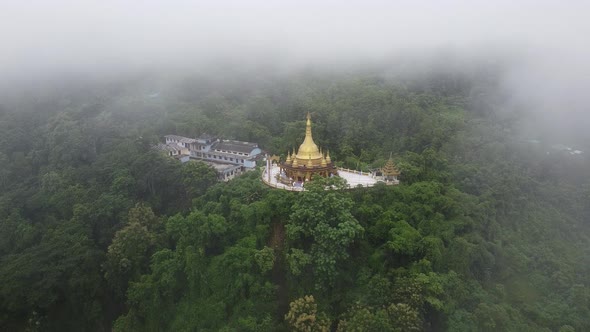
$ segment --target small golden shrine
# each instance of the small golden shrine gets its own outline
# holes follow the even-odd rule
[[[308,112],[307,118],[305,138],[298,151],[293,150],[293,152],[288,151],[286,159],[280,166],[280,173],[283,178],[283,182],[287,181],[292,183],[310,181],[313,176],[317,176],[328,177],[338,175],[337,170],[330,158],[329,152],[323,153],[314,142],[312,137],[311,122],[311,117]]]
[[[386,163],[381,169],[381,173],[384,181],[397,181],[397,178],[400,174],[400,172],[395,165],[392,158],[391,153],[389,159]]]

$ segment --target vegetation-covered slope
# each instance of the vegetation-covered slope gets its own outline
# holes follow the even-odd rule
[[[238,80],[186,80],[155,95],[133,81],[115,86],[101,85],[66,93],[55,93],[6,104],[0,110],[0,327],[4,330],[50,330],[191,331],[274,331],[278,330],[399,331],[590,331],[589,241],[590,189],[588,160],[583,156],[551,153],[523,141],[517,130],[521,117],[499,113],[494,98],[483,98],[474,91],[493,91],[493,85],[471,77],[437,75],[418,81],[395,81],[373,76],[330,77],[307,73],[280,79]],[[205,132],[259,143],[272,153],[285,153],[304,138],[304,114],[309,111],[314,119],[314,137],[341,166],[366,169],[382,166],[392,152],[402,172],[401,185],[393,187],[382,185],[367,189],[323,191],[321,182],[302,194],[265,188],[255,171],[227,183],[215,184],[215,172],[201,163],[180,164],[149,149],[163,134],[172,133],[191,136]]]

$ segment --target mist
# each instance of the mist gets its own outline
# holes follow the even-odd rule
[[[57,0],[0,0],[0,331],[363,331],[590,331],[590,93],[589,1],[441,1],[331,0],[327,1]]]
[[[578,131],[590,125],[586,87],[590,86],[590,45],[585,39],[590,32],[590,22],[585,18],[590,6],[580,0],[566,4],[555,1],[449,1],[430,3],[419,3],[408,1],[283,1],[279,3],[228,1],[195,2],[191,1],[56,1],[6,1],[0,14],[0,76],[4,78],[0,88],[6,91],[40,82],[53,82],[78,77],[115,79],[136,72],[198,73],[215,68],[246,68],[270,72],[291,72],[312,66],[336,71],[375,66],[385,70],[399,70],[401,58],[406,72],[418,71],[426,64],[455,69],[501,63],[500,89],[507,94],[506,109],[518,108],[534,115],[532,119],[563,132]]]

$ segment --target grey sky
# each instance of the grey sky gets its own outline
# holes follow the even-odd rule
[[[0,13],[0,38],[2,49],[0,72],[15,71],[21,66],[56,69],[80,66],[128,64],[137,65],[176,62],[197,63],[220,57],[257,57],[270,53],[286,62],[327,61],[334,58],[359,57],[379,57],[395,52],[411,50],[424,51],[442,46],[449,46],[467,51],[489,47],[517,47],[535,52],[588,52],[587,35],[590,31],[590,23],[587,17],[590,7],[583,2],[515,1],[236,1],[131,1],[3,0]]]
[[[14,75],[29,76],[74,71],[95,72],[170,66],[194,68],[224,59],[246,64],[272,62],[289,67],[311,63],[328,64],[349,61],[369,63],[399,54],[427,54],[442,47],[452,49],[463,57],[489,57],[490,62],[503,53],[516,54],[520,57],[506,77],[506,86],[519,92],[516,97],[528,101],[547,112],[558,107],[569,107],[583,113],[587,104],[586,90],[590,85],[590,18],[590,1],[380,1],[376,0],[354,1],[236,1],[77,0],[0,0],[0,73],[7,81]]]

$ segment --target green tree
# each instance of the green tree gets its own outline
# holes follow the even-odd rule
[[[309,250],[318,288],[325,288],[331,286],[337,275],[337,264],[348,257],[348,247],[363,233],[364,229],[354,217],[351,212],[353,201],[345,194],[337,189],[345,188],[345,183],[337,178],[323,180],[319,178],[307,185],[306,190],[298,198],[293,207],[293,212],[287,225],[287,235],[294,247],[299,245],[306,249],[305,243],[311,243]]]
[[[317,305],[313,296],[312,295],[308,295],[301,298],[299,298],[290,303],[289,308],[290,306],[289,312],[285,315],[285,319],[288,324],[294,331],[305,332],[328,332],[330,327],[330,322],[327,316],[323,313],[318,311]]]
[[[204,194],[208,188],[217,183],[217,173],[213,168],[202,162],[194,161],[183,164],[182,171],[182,181],[186,189],[188,198],[192,199]]]
[[[147,270],[149,259],[148,255],[154,243],[154,236],[148,231],[146,227],[138,223],[134,222],[116,233],[112,243],[108,249],[106,261],[104,265],[105,273],[105,277],[111,286],[116,290],[119,295],[123,295],[128,285],[129,281],[136,280]]]
[[[154,231],[160,228],[160,220],[155,216],[150,208],[141,204],[129,210],[128,225],[116,233],[111,244],[108,249],[104,266],[106,279],[119,295],[124,295],[130,281],[138,280],[142,273],[147,272],[149,264],[149,258],[154,251],[157,245],[157,237]]]

